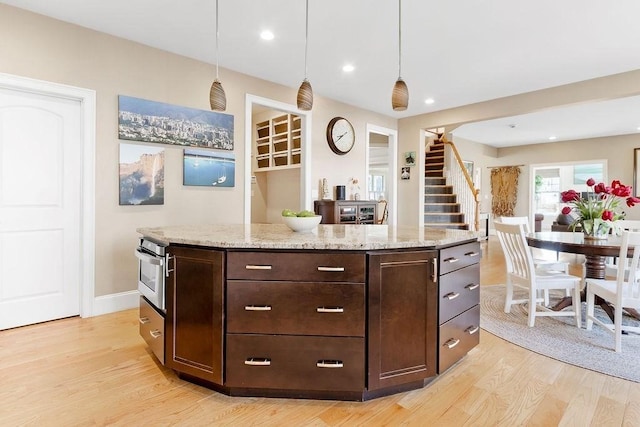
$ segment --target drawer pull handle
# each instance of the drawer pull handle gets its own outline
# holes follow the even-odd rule
[[[246,265],[245,268],[247,270],[271,270],[273,266],[269,265]]]
[[[438,283],[438,258],[436,257],[432,259],[432,264],[433,268],[432,273],[432,280],[434,283]]]
[[[343,368],[343,362],[340,360],[321,360],[317,361],[316,366],[320,368]]]
[[[443,345],[445,346],[449,349],[452,349],[460,343],[460,340],[458,339],[453,339],[453,338],[449,340]]]
[[[478,284],[474,284],[473,283],[466,285],[465,288],[470,291],[477,289],[480,285]]]
[[[272,361],[268,358],[249,358],[244,361],[245,366],[246,365],[255,366],[270,366],[271,362]]]
[[[452,300],[460,296],[460,294],[459,293],[451,292],[447,294],[443,297],[449,300]]]
[[[149,331],[152,338],[156,339],[162,336],[162,332],[161,332],[158,330]]]
[[[317,307],[316,310],[319,313],[342,313],[344,312],[344,308],[342,307]]]
[[[272,307],[268,305],[261,306],[251,305],[247,305],[243,308],[247,311],[271,311],[272,309]]]
[[[346,268],[342,267],[334,267],[318,266],[317,269],[318,271],[331,272],[344,272]]]
[[[465,253],[465,256],[474,257],[478,256],[481,254],[478,252],[474,252],[476,251],[473,252]]]
[[[479,326],[478,326],[473,325],[469,327],[464,331],[466,332],[470,335],[472,335],[479,331]]]
[[[452,258],[448,258],[443,261],[446,263],[455,263],[459,261],[457,258],[451,257]]]
[[[146,324],[150,322],[150,319],[147,317],[140,317],[139,319],[139,323],[142,324]]]

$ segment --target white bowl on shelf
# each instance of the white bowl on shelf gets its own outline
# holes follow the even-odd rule
[[[314,215],[316,216],[304,217],[294,217],[282,216],[282,222],[295,232],[302,232],[309,231],[316,227],[320,223],[322,219],[322,215]]]

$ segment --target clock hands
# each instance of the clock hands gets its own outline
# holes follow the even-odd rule
[[[344,132],[344,133],[338,136],[335,140],[336,143],[349,132],[347,131]]]

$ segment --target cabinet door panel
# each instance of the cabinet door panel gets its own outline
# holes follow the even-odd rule
[[[173,270],[167,282],[167,366],[178,371],[193,375],[219,384],[223,384],[223,347],[224,337],[223,330],[224,284],[224,252],[220,251],[177,247],[170,247],[169,251],[173,258]]]
[[[368,389],[373,390],[428,378],[436,374],[437,331],[437,302],[438,294],[437,283],[433,280],[435,251],[416,251],[397,253],[376,253],[369,256],[369,341],[368,345],[369,355]]]

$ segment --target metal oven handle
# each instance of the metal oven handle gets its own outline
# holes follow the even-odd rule
[[[135,256],[140,260],[147,263],[152,264],[150,265],[163,266],[164,264],[164,259],[153,256],[140,251],[141,250],[137,249],[135,251]]]

